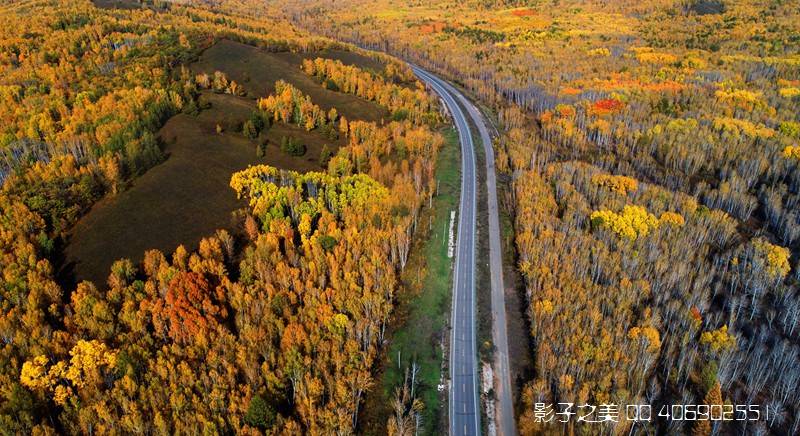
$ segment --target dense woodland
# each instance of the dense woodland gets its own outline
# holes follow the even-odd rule
[[[332,47],[356,50],[299,28],[404,57],[455,81],[491,108],[501,130],[495,146],[504,207],[512,218],[516,268],[523,280],[534,369],[518,390],[518,426],[522,435],[553,431],[597,432],[596,424],[538,424],[533,413],[535,403],[690,404],[758,404],[772,413],[758,422],[668,422],[604,424],[608,430],[706,434],[795,434],[800,432],[800,263],[800,69],[797,1],[666,0],[609,2],[596,0],[431,2],[323,2],[197,1],[194,6],[158,2],[104,10],[87,1],[30,0],[0,4],[0,179],[0,338],[0,430],[5,433],[228,433],[347,434],[355,431],[364,393],[373,387],[373,373],[420,213],[434,193],[433,167],[442,139],[434,129],[441,118],[436,104],[402,64],[384,57],[386,68],[371,71],[326,58],[305,60],[301,71],[329,90],[351,94],[384,106],[391,117],[382,123],[343,118],[335,108],[326,111],[290,83],[278,82],[272,95],[258,96],[258,112],[247,129],[278,120],[344,142],[322,171],[302,174],[260,165],[233,175],[229,185],[249,206],[238,214],[238,231],[209,234],[195,251],[147,252],[141,265],[124,259],[114,263],[106,283],[60,284],[55,273],[64,235],[99,199],[122,192],[134,178],[166,159],[156,131],[175,113],[196,113],[204,88],[240,96],[244,90],[222,73],[191,74],[186,65],[223,37],[271,51],[309,52]],[[423,406],[409,393],[414,383],[397,391],[397,414],[387,426],[400,434],[407,416]]]
[[[303,27],[321,29],[327,35],[406,57],[457,82],[495,111],[501,132],[496,144],[497,166],[506,182],[504,206],[513,219],[516,268],[524,279],[534,376],[519,389],[518,424],[522,435],[565,428],[579,432],[596,432],[598,424],[536,423],[534,403],[651,404],[657,412],[663,404],[758,404],[771,415],[756,422],[713,423],[676,421],[647,424],[603,424],[621,432],[659,429],[671,433],[797,434],[800,430],[800,339],[800,249],[800,160],[798,156],[800,97],[800,5],[795,1],[682,1],[612,2],[587,0],[503,2],[380,2],[364,14],[363,1],[353,0],[332,8],[321,2],[308,2],[301,8],[285,8],[287,14]]]
[[[79,282],[76,287],[57,282],[55,272],[64,234],[100,197],[117,195],[135,177],[167,158],[155,133],[172,114],[198,112],[200,90],[210,88],[239,96],[240,88],[222,73],[191,75],[186,64],[222,37],[269,50],[303,52],[345,45],[307,35],[286,22],[236,14],[237,2],[215,11],[164,3],[141,8],[99,9],[88,1],[39,1],[9,2],[0,7],[0,45],[2,188],[0,195],[0,338],[0,432],[11,434],[155,434],[188,433],[351,434],[355,428],[363,396],[372,386],[374,365],[399,288],[398,275],[406,264],[419,213],[434,193],[433,167],[442,138],[434,129],[440,118],[435,101],[420,89],[405,66],[384,56],[387,68],[382,78],[346,65],[336,80],[351,81],[371,77],[371,92],[393,100],[377,102],[409,114],[381,124],[338,117],[335,108],[326,113],[290,84],[278,83],[275,94],[261,98],[253,123],[276,119],[347,139],[322,172],[301,174],[267,166],[255,166],[232,175],[230,186],[249,206],[237,213],[239,225],[234,232],[221,230],[204,238],[195,252],[180,246],[172,253],[148,250],[141,265],[122,258],[113,264],[106,283]]]

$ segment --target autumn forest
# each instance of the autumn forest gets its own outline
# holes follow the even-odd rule
[[[515,432],[519,434],[799,434],[800,422],[800,3],[794,0],[492,0],[446,1],[286,0],[0,0],[0,434],[460,434],[448,424],[449,356],[455,222],[461,187],[459,139],[448,103],[410,65],[418,66],[447,81],[474,103],[490,131],[495,161],[486,162],[475,123],[471,124],[478,161],[476,294],[480,432],[504,434],[497,391],[496,307],[489,303],[489,264],[486,167],[496,171],[505,302]],[[544,405],[620,404],[623,419],[595,423],[547,418]],[[676,417],[674,404],[735,409],[728,419]],[[652,404],[654,420],[625,420],[625,405]],[[756,420],[737,405],[758,405]]]

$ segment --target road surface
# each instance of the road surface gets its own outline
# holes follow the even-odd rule
[[[473,139],[466,118],[452,94],[441,80],[421,69],[411,66],[418,77],[430,85],[443,99],[452,116],[458,131],[462,152],[462,166],[461,189],[453,286],[449,369],[450,373],[449,410],[450,435],[480,435],[480,415],[477,376],[478,360],[476,348],[475,287],[476,177]]]
[[[503,275],[502,248],[500,240],[499,216],[493,146],[489,132],[479,110],[457,90],[448,83],[419,68],[412,66],[416,74],[431,86],[444,100],[452,115],[458,131],[462,148],[462,188],[454,289],[450,363],[452,386],[450,392],[450,420],[451,434],[479,434],[479,412],[478,406],[477,367],[475,328],[474,246],[475,236],[475,179],[474,146],[470,129],[463,112],[456,102],[457,99],[468,112],[479,132],[486,156],[487,190],[490,253],[491,299],[493,326],[495,389],[497,430],[500,435],[511,436],[516,434],[510,375]],[[473,415],[474,426],[470,428],[468,421]]]
[[[460,93],[449,84],[443,83],[446,89],[455,95],[468,112],[478,130],[484,147],[487,178],[486,177],[490,252],[491,300],[493,326],[494,362],[496,410],[498,434],[502,436],[511,436],[516,434],[515,418],[513,408],[508,346],[505,295],[505,289],[503,281],[503,272],[502,249],[500,234],[494,154],[491,137],[479,110]]]

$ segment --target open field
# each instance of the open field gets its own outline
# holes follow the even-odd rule
[[[199,99],[211,105],[196,116],[181,114],[169,120],[158,134],[168,156],[167,160],[133,181],[130,187],[116,196],[102,199],[72,229],[66,242],[60,275],[64,281],[89,280],[100,286],[104,284],[114,260],[124,257],[138,263],[145,250],[156,248],[169,254],[181,243],[188,249],[195,248],[201,238],[221,228],[232,228],[231,212],[243,206],[229,187],[230,174],[253,164],[265,164],[301,172],[321,170],[320,155],[325,144],[334,154],[343,140],[331,140],[314,131],[308,132],[297,126],[275,123],[254,141],[240,134],[241,125],[256,108],[255,100],[273,91],[274,82],[282,79],[295,85],[326,110],[333,107],[350,119],[381,120],[387,113],[384,108],[355,96],[326,90],[300,71],[301,55],[289,53],[271,53],[230,41],[222,41],[207,50],[191,68],[195,73],[222,71],[245,87],[248,96],[239,97],[205,91]],[[379,70],[383,66],[373,59],[342,51],[326,51],[302,55],[308,57],[325,56]],[[290,137],[304,144],[308,150],[303,156],[293,157],[280,150],[282,137]],[[266,142],[264,158],[257,158],[256,145]],[[217,124],[223,129],[222,135],[216,132]]]
[[[358,119],[370,121],[379,121],[384,118],[388,118],[388,111],[380,106],[352,95],[328,90],[321,86],[299,69],[303,58],[328,57],[340,59],[344,62],[375,69],[381,65],[374,60],[354,53],[339,51],[328,51],[300,54],[286,52],[272,53],[251,46],[224,39],[205,51],[191,67],[193,72],[212,74],[217,70],[224,72],[228,77],[243,86],[249,98],[261,98],[273,92],[275,81],[282,80],[289,82],[311,98],[314,103],[327,110],[334,107],[348,119]]]
[[[420,369],[418,374],[420,397],[424,403],[422,434],[440,434],[446,432],[447,422],[441,414],[440,397],[437,387],[441,381],[442,365],[442,343],[447,337],[446,327],[450,309],[453,259],[448,258],[448,229],[450,222],[450,212],[458,209],[460,186],[460,159],[458,137],[455,131],[449,128],[444,133],[446,141],[440,152],[435,175],[440,184],[438,195],[434,197],[432,210],[426,210],[419,223],[427,223],[431,220],[431,229],[428,235],[418,235],[407,267],[403,275],[404,291],[399,294],[395,315],[396,322],[390,335],[390,344],[383,356],[381,374],[376,377],[376,387],[368,396],[363,419],[363,430],[365,434],[386,434],[385,428],[395,388],[402,384],[405,368],[416,362]],[[425,230],[420,225],[420,232]]]
[[[240,135],[238,128],[255,107],[251,100],[227,95],[207,92],[201,96],[213,105],[195,117],[181,114],[170,119],[158,134],[168,155],[167,160],[134,180],[131,186],[114,197],[105,198],[96,204],[89,213],[78,222],[71,232],[64,253],[65,262],[61,275],[65,281],[90,280],[100,286],[104,285],[113,261],[124,257],[139,262],[145,250],[156,248],[169,254],[181,243],[189,249],[195,248],[201,238],[221,228],[231,228],[231,212],[244,206],[229,186],[230,174],[253,164],[261,163],[303,172],[322,169],[318,160],[323,143],[330,144],[332,152],[336,151],[335,142],[328,141],[319,134],[291,126],[277,124],[255,141]],[[302,157],[289,156],[278,148],[282,135],[294,136],[306,145],[309,151]],[[265,139],[269,141],[263,158],[257,158],[256,145]],[[225,129],[221,135],[216,133],[217,123]]]

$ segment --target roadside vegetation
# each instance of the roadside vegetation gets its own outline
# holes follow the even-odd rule
[[[448,128],[436,168],[437,192],[433,199],[433,206],[427,215],[421,218],[421,223],[428,223],[429,229],[414,250],[409,267],[401,278],[408,291],[401,296],[398,305],[398,328],[393,332],[386,355],[385,371],[383,375],[382,385],[386,401],[390,398],[396,386],[401,385],[406,368],[416,363],[419,370],[418,396],[425,406],[420,434],[433,434],[443,431],[447,426],[445,413],[447,401],[446,391],[441,391],[437,388],[445,382],[446,365],[443,361],[444,351],[449,344],[448,330],[452,288],[453,258],[448,257],[449,228],[451,211],[457,211],[460,189],[460,146],[455,131]]]

